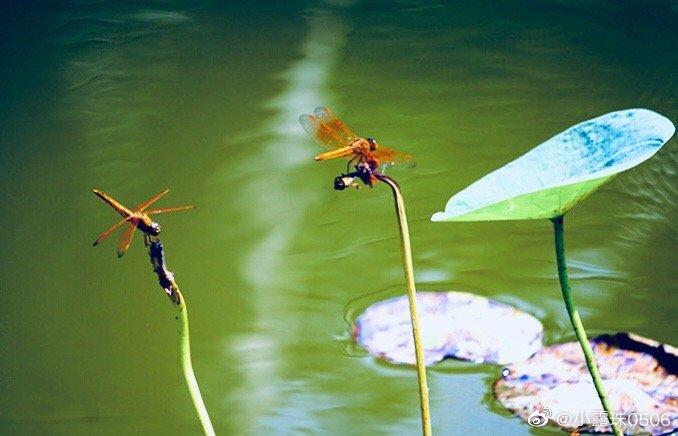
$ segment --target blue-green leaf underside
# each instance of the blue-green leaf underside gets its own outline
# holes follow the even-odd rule
[[[671,121],[661,115],[646,109],[629,109],[603,115],[576,125],[553,137],[515,160],[485,176],[450,198],[443,212],[437,212],[431,217],[432,221],[477,221],[535,219],[553,218],[563,214],[617,174],[638,165],[652,156],[671,138],[675,130]]]

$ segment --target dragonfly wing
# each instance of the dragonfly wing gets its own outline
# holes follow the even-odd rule
[[[120,221],[108,229],[104,232],[94,241],[93,245],[96,246],[109,236],[118,228],[123,224],[128,221],[128,218],[124,218],[124,219]]]
[[[314,110],[315,116],[335,133],[339,137],[348,144],[355,140],[357,137],[345,123],[335,116],[333,112],[328,107],[319,107]]]
[[[188,210],[192,209],[195,207],[192,205],[188,206],[176,207],[171,207],[155,209],[147,212],[145,212],[149,215],[165,213]]]
[[[122,236],[119,242],[118,249],[118,257],[122,257],[129,248],[134,234],[136,229],[137,220],[131,220],[129,226]]]
[[[93,188],[93,193],[96,195],[113,208],[123,217],[128,217],[133,213],[129,209],[124,206],[105,192]]]
[[[136,206],[134,209],[135,212],[142,212],[147,208],[157,201],[169,192],[169,189],[165,189],[165,190],[159,193],[145,201]]]
[[[371,153],[374,157],[378,159],[381,165],[385,165],[390,166],[396,165],[409,168],[414,167],[416,163],[414,159],[411,155],[391,149],[387,147],[379,146],[379,148]]]
[[[336,148],[341,148],[349,145],[350,141],[347,141],[340,136],[331,128],[325,123],[320,120],[317,116],[307,114],[301,116],[299,120],[302,126],[310,136],[314,138],[317,143],[327,148],[335,149]]]

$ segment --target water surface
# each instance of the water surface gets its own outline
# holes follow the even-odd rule
[[[431,224],[429,218],[454,192],[576,122],[626,107],[648,107],[676,121],[677,12],[672,2],[501,2],[485,5],[468,2],[285,2],[281,5],[184,1],[125,3],[77,1],[45,5],[4,4],[1,10],[0,157],[0,241],[2,312],[0,378],[0,432],[4,434],[197,434],[199,428],[180,374],[172,309],[156,283],[139,238],[121,261],[116,258],[114,240],[93,249],[90,242],[117,217],[89,191],[96,186],[132,205],[168,186],[173,189],[162,205],[196,204],[194,212],[159,217],[170,262],[189,303],[195,368],[218,433],[418,434],[419,420],[415,370],[378,362],[350,342],[351,321],[372,301],[404,293],[392,201],[385,186],[335,193],[331,184],[343,165],[311,161],[318,149],[304,134],[296,118],[318,105],[329,105],[360,133],[416,156],[417,168],[392,172],[403,187],[408,207],[419,289],[469,291],[516,305],[543,319],[548,344],[573,339],[557,285],[549,222]],[[656,156],[610,183],[567,216],[566,226],[575,295],[590,333],[629,331],[676,344],[677,159],[674,142]],[[488,392],[501,367],[446,361],[429,374],[434,431],[440,434],[558,434],[552,429],[532,429],[499,407]]]

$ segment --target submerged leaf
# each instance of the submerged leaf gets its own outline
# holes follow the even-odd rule
[[[515,160],[485,176],[451,198],[443,211],[432,215],[432,221],[476,221],[534,219],[553,218],[563,214],[615,175],[639,164],[651,157],[670,139],[675,130],[670,120],[652,111],[645,109],[629,109],[603,115],[576,125],[553,137]]]
[[[507,408],[534,426],[555,425],[569,431],[609,432],[610,428],[585,363],[579,342],[570,342],[544,348],[526,361],[509,365],[503,372],[503,377],[496,381],[493,388],[495,397]],[[678,428],[678,381],[676,377],[678,358],[675,348],[634,335],[619,333],[613,336],[603,335],[591,341],[596,359],[611,406],[616,416],[610,417],[618,422],[626,434],[668,434]]]
[[[420,316],[422,339],[426,365],[430,365],[449,357],[477,362],[506,363],[525,359],[541,348],[543,327],[535,317],[508,305],[468,293],[460,292],[417,292],[417,302]],[[355,340],[372,354],[393,363],[415,364],[415,358],[408,301],[406,295],[379,302],[369,307],[357,318],[354,333]]]

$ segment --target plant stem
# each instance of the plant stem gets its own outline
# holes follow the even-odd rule
[[[177,319],[179,323],[180,347],[180,355],[183,375],[204,432],[208,436],[214,436],[215,432],[201,394],[199,386],[194,373],[191,359],[188,316],[186,303],[172,272],[166,267],[164,247],[162,243],[157,237],[146,235],[145,241],[153,268],[158,277],[159,283],[178,311]]]
[[[599,398],[608,418],[608,420],[613,432],[617,436],[624,436],[619,427],[613,421],[614,416],[612,408],[609,403],[595,359],[594,355],[579,314],[571,294],[571,288],[569,282],[565,253],[564,230],[564,220],[562,215],[552,219],[554,227],[555,247],[559,280],[564,301],[573,327],[584,354],[585,360]]]
[[[193,370],[191,358],[190,345],[188,316],[186,303],[181,293],[177,288],[179,300],[177,307],[179,314],[179,324],[180,346],[181,361],[183,373],[188,388],[196,411],[203,428],[205,435],[214,436],[215,432],[213,427],[207,410],[201,395],[200,389]]]
[[[431,426],[429,399],[429,393],[421,338],[419,317],[418,315],[415,284],[408,224],[406,215],[404,202],[399,185],[392,179],[386,175],[374,173],[377,178],[391,187],[395,201],[395,208],[397,213],[400,235],[403,265],[406,281],[410,312],[418,378],[419,386],[420,403],[423,435],[428,436],[432,435]]]

